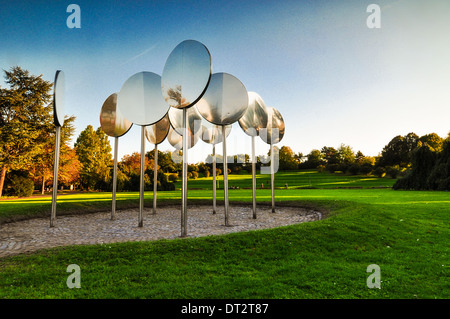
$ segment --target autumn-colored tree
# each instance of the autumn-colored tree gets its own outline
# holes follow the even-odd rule
[[[122,172],[129,176],[132,175],[140,175],[140,164],[141,160],[140,153],[136,152],[134,152],[130,155],[124,155],[122,159],[118,164],[118,166]],[[150,161],[147,155],[144,159],[144,170],[151,167],[149,167]],[[151,168],[153,169],[153,162]]]
[[[295,154],[290,147],[286,146],[282,146],[279,151],[279,170],[294,170],[298,169],[299,162],[297,156],[296,158]]]
[[[132,191],[139,190],[140,186],[140,166],[141,158],[140,153],[134,152],[130,155],[125,155],[122,159],[118,164],[118,180],[118,184],[121,185],[121,189],[134,190]],[[144,172],[149,169],[153,169],[154,161],[149,159],[146,155],[144,158]],[[148,175],[144,175],[144,185],[147,181],[147,185],[149,183],[149,179]],[[152,164],[150,168],[150,166],[150,162]]]
[[[79,160],[75,150],[64,144],[61,148],[60,160],[60,164],[58,176],[58,185],[63,185],[67,186],[74,185],[78,185],[80,177],[81,169],[81,164]]]
[[[53,179],[53,173],[55,149],[55,127],[53,123],[53,116],[52,118],[52,122],[42,128],[39,136],[41,146],[40,151],[33,160],[33,165],[29,171],[30,175],[34,178],[35,183],[41,183],[41,193],[44,194],[46,182],[51,182]],[[68,145],[72,137],[75,130],[73,123],[76,117],[72,115],[71,117],[65,116],[64,124],[61,129],[61,141],[59,171],[58,175],[59,183],[64,183],[62,176],[67,169],[63,166],[67,165],[64,159],[71,156],[72,149]],[[79,173],[73,171],[73,176],[79,176]]]

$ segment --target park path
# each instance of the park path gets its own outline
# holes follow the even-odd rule
[[[138,227],[138,209],[130,209],[116,212],[116,219],[112,221],[110,212],[62,216],[57,217],[55,227],[49,227],[49,218],[37,218],[0,225],[0,258],[20,254],[36,252],[41,249],[71,245],[78,245],[101,244],[132,241],[142,241],[179,238],[181,233],[180,224],[180,206],[168,206],[159,208],[156,215],[151,215],[151,209],[144,210],[144,227]],[[220,206],[213,216],[211,206],[189,206],[188,211],[188,237],[194,237],[224,234],[234,232],[276,227],[322,219],[322,214],[314,210],[291,207],[278,207],[276,213],[271,213],[271,207],[264,207],[258,208],[258,218],[253,220],[251,207],[230,207],[230,219],[232,227],[224,227],[224,210]]]

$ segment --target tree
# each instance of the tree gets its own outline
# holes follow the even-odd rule
[[[426,145],[425,144],[432,148],[434,151],[438,152],[442,151],[442,147],[443,145],[444,139],[435,133],[431,133],[421,136],[419,139],[420,142],[422,142],[422,145]]]
[[[5,81],[9,86],[9,88],[0,88],[0,138],[1,142],[0,147],[0,196],[2,195],[3,187],[7,171],[12,169],[17,170],[30,168],[36,155],[41,151],[42,141],[39,137],[42,130],[48,123],[50,119],[50,107],[46,106],[49,102],[51,98],[51,93],[52,83],[42,79],[42,75],[38,76],[30,75],[29,71],[23,69],[15,65],[10,71],[5,71]]]
[[[40,182],[41,184],[41,193],[44,194],[45,186],[47,181],[51,181],[53,178],[53,172],[55,149],[55,128],[52,116],[51,123],[46,124],[42,129],[39,136],[41,147],[40,151],[33,160],[33,166],[29,169],[30,175],[34,178],[35,183]],[[71,140],[75,129],[73,123],[75,120],[75,116],[69,116],[71,117],[65,116],[64,124],[61,129],[61,134],[60,141],[61,145],[60,150],[60,164],[58,177],[59,179],[59,183],[64,183],[62,176],[67,169],[63,166],[67,165],[65,159],[69,156],[70,158],[72,150],[68,144]],[[79,177],[79,173],[72,170],[71,173],[71,179],[74,181],[72,177]],[[74,153],[72,156],[76,156]]]
[[[355,162],[355,155],[352,148],[350,146],[343,144],[341,144],[337,151],[339,151],[337,155],[338,159],[339,169],[344,172],[346,172],[351,165]]]
[[[325,161],[327,165],[336,164],[340,163],[339,162],[338,152],[335,148],[331,147],[327,147],[325,146],[321,149],[322,157]]]
[[[379,166],[392,166],[399,165],[399,167],[407,167],[411,165],[412,159],[412,152],[417,148],[417,144],[419,141],[419,137],[414,133],[410,133],[405,136],[399,135],[395,137],[383,148],[379,162]]]
[[[393,186],[394,189],[407,189],[424,190],[428,189],[428,179],[436,163],[437,158],[437,154],[428,144],[420,145],[423,143],[419,141],[419,147],[414,151],[413,156],[412,170],[405,177],[398,180]]]
[[[298,167],[299,163],[295,154],[290,147],[286,146],[282,146],[279,151],[279,170],[294,170],[298,169]]]
[[[172,159],[172,155],[170,151],[166,151],[162,152],[158,150],[158,165],[163,172],[171,173],[175,173],[182,170],[182,164],[180,163],[175,163]],[[150,160],[154,160],[154,150],[152,150],[146,153],[146,157]]]
[[[355,163],[359,165],[362,165],[363,161],[365,156],[364,155],[361,151],[358,151],[355,156]]]
[[[81,165],[75,150],[64,144],[63,144],[61,148],[60,163],[58,178],[58,185],[63,185],[67,186],[79,184]]]
[[[124,182],[123,189],[132,190],[139,190],[140,184],[140,153],[134,152],[130,155],[125,155],[122,159],[118,164],[118,177],[120,172],[128,178],[123,178]],[[148,165],[150,161],[147,156],[144,159],[144,171]]]
[[[306,160],[305,162],[300,164],[300,168],[306,168],[304,169],[312,168],[316,168],[320,165],[326,164],[325,163],[323,159],[323,155],[320,150],[314,149],[306,156]]]
[[[413,158],[412,169],[407,175],[400,179],[394,184],[393,188],[396,189],[433,190],[450,190],[450,133],[445,141],[433,133],[422,136],[415,151],[413,153]]]
[[[430,189],[437,190],[443,190],[450,191],[450,133],[449,136],[443,143],[443,148],[439,155],[435,165],[432,170],[428,179],[428,185]]]
[[[111,166],[112,159],[110,143],[107,136],[100,127],[95,132],[90,124],[80,134],[75,143],[76,153],[81,164],[80,183],[83,188],[92,189],[105,189],[109,179],[109,166]]]

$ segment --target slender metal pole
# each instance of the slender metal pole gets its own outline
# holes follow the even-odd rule
[[[145,155],[145,143],[144,136],[145,126],[141,126],[141,150],[140,177],[140,194],[139,213],[138,226],[143,228],[143,219],[144,199],[144,177]]]
[[[119,138],[115,136],[114,143],[114,161],[113,176],[113,180],[112,199],[112,205],[111,220],[115,220],[116,204],[116,199],[117,179],[117,170],[118,152],[118,148]]]
[[[52,208],[50,223],[50,227],[54,227],[56,218],[56,203],[57,199],[58,177],[59,158],[60,148],[60,137],[61,127],[56,125],[55,140],[54,164],[53,183]]]
[[[182,148],[183,154],[182,179],[182,201],[181,222],[181,237],[187,237],[187,168],[188,160],[187,156],[188,150],[188,127],[187,110],[185,107],[183,110],[183,125],[184,129],[183,138],[183,144]]]
[[[255,152],[255,136],[250,137],[252,138],[252,186],[253,206],[253,219],[255,219],[257,218],[256,211],[256,177],[255,173],[256,169]]]
[[[275,213],[275,208],[274,189],[274,151],[273,146],[271,143],[270,145],[271,151],[270,149],[271,155],[271,163],[270,167],[271,171],[271,186],[272,204],[272,213]]]
[[[216,214],[216,191],[217,187],[216,182],[216,159],[215,148],[215,144],[213,144],[213,214]]]
[[[157,171],[158,157],[158,153],[157,144],[155,144],[154,153],[154,169],[153,194],[153,214],[156,214],[157,194]]]
[[[228,178],[227,165],[226,144],[226,138],[225,125],[223,125],[222,128],[223,148],[223,166],[224,174],[223,172],[224,184],[224,194],[225,214],[225,226],[230,226],[229,223],[229,212],[228,191]]]

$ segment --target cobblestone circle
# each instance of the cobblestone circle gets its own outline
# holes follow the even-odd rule
[[[32,253],[44,248],[72,245],[102,244],[119,242],[142,241],[179,238],[181,233],[181,212],[180,206],[169,206],[157,208],[157,213],[153,216],[151,208],[145,208],[143,214],[144,218],[143,227],[138,227],[138,209],[131,209],[120,211],[116,211],[115,220],[111,220],[111,212],[61,216],[57,217],[54,228],[49,226],[50,222],[49,218],[37,218],[0,225],[0,258],[25,253]],[[293,207],[278,207],[275,214],[271,212],[271,207],[258,207],[257,214],[257,219],[252,219],[252,207],[230,206],[229,217],[231,227],[225,227],[224,222],[224,207],[217,207],[217,213],[213,215],[211,206],[189,206],[187,232],[189,237],[195,237],[276,227],[318,220],[322,218],[321,213],[313,210]]]

